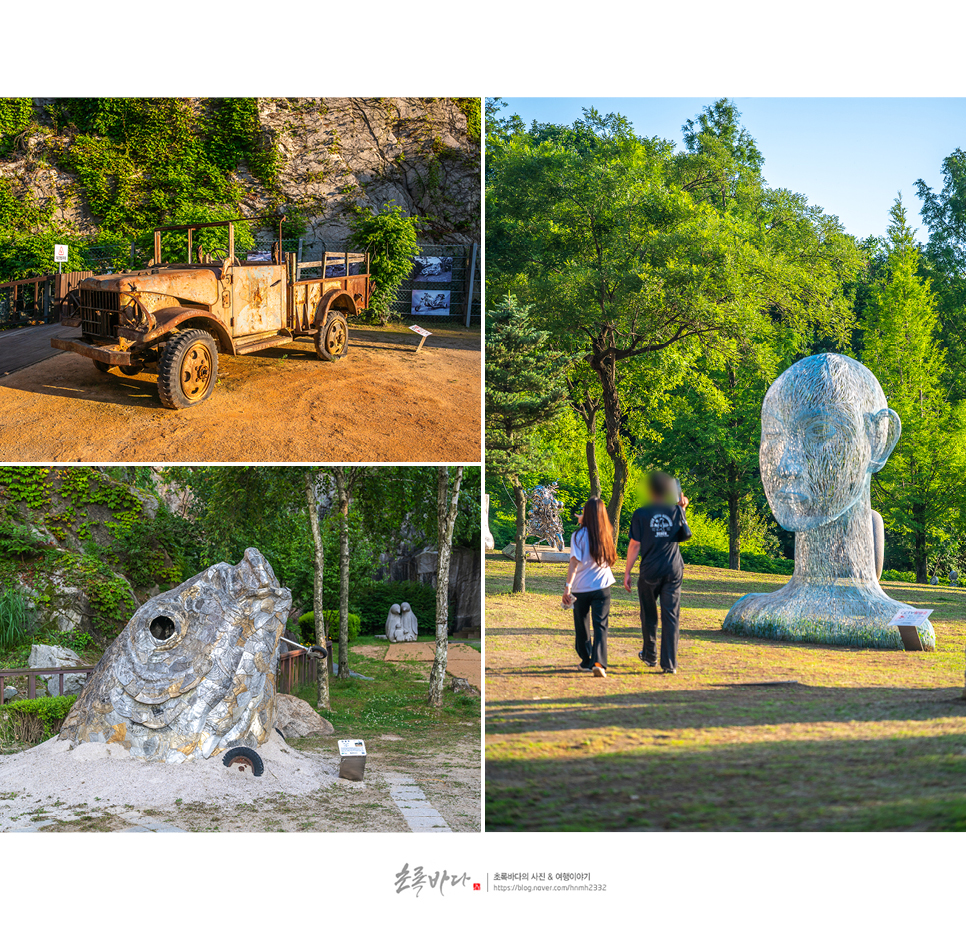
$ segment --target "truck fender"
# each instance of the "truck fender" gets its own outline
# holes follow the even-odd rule
[[[219,343],[221,350],[231,354],[235,353],[234,342],[223,322],[214,315],[201,309],[181,306],[160,309],[154,313],[155,326],[140,340],[145,344],[153,343],[174,330],[192,327],[209,332]]]
[[[333,290],[324,294],[317,307],[314,325],[317,329],[324,324],[330,310],[342,312],[345,316],[355,315],[357,311],[356,303],[351,294],[344,290]]]

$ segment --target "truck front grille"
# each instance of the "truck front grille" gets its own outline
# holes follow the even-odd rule
[[[114,337],[119,323],[120,293],[86,289],[80,289],[78,297],[82,324],[82,332],[85,336],[97,338],[107,338]]]

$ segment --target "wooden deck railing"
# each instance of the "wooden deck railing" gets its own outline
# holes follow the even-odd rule
[[[28,685],[27,698],[32,699],[37,698],[37,676],[59,675],[59,694],[64,695],[64,679],[65,675],[80,673],[88,674],[93,671],[94,666],[80,666],[82,667],[48,668],[33,668],[0,670],[0,706],[4,703],[4,695],[7,680],[14,677],[27,676]]]

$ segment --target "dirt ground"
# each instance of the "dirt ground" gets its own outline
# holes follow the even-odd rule
[[[434,333],[418,356],[414,351],[418,338],[402,325],[351,328],[349,356],[333,364],[318,360],[312,342],[303,340],[242,357],[220,356],[219,381],[211,398],[200,406],[178,411],[161,408],[158,396],[155,367],[131,378],[115,370],[103,375],[85,358],[65,352],[0,379],[0,461],[55,462],[77,461],[192,462],[280,461],[301,462],[377,461],[458,463],[480,460],[481,408],[481,355],[479,330],[433,325]]]
[[[966,638],[966,589],[882,582],[888,595],[917,607],[932,608],[938,651],[922,653],[779,642],[724,634],[720,626],[729,607],[744,593],[774,591],[787,578],[686,564],[683,589],[678,674],[668,677],[638,661],[641,636],[636,595],[612,588],[607,679],[596,679],[576,668],[572,616],[559,610],[565,566],[528,564],[526,594],[511,594],[513,562],[493,552],[487,556],[486,759],[487,830],[535,831],[786,830],[966,830],[966,703],[963,699],[963,645]]]

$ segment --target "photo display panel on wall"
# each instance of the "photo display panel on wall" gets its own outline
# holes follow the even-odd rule
[[[414,258],[412,275],[400,286],[396,309],[402,316],[415,316],[428,321],[450,319],[466,322],[468,312],[470,323],[480,321],[480,258],[478,245],[427,245],[420,245],[420,254]]]

